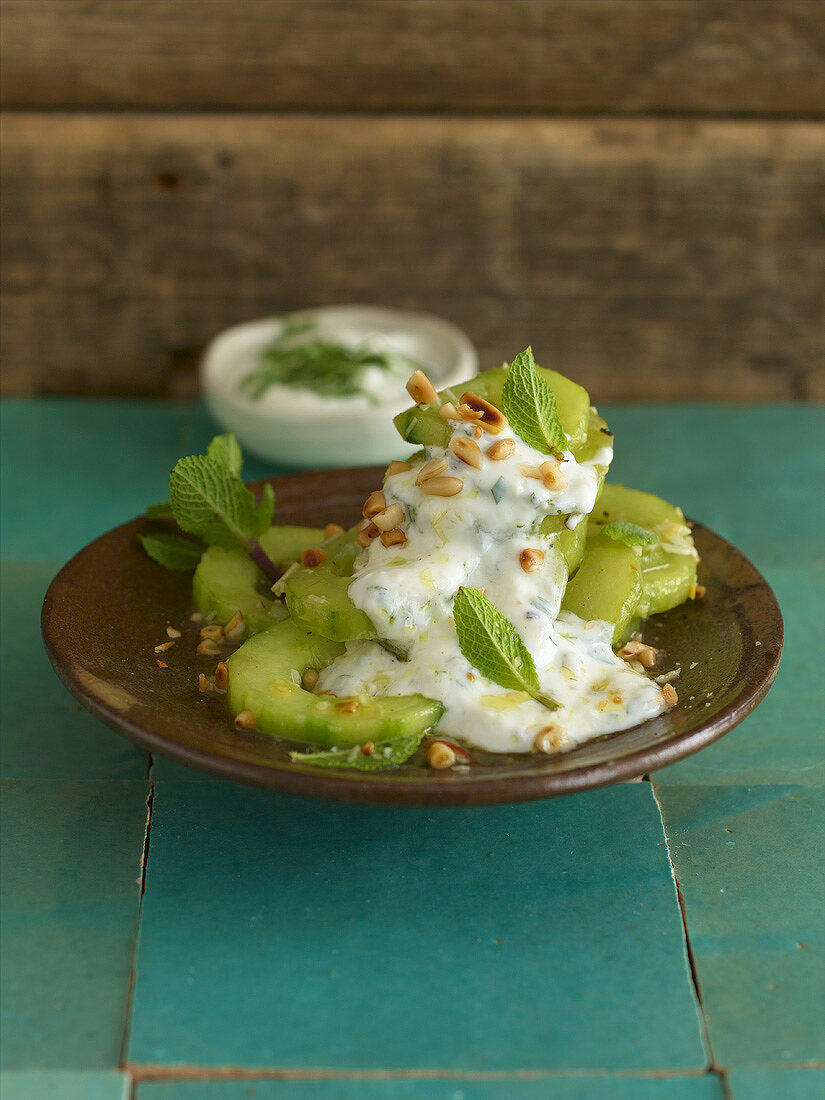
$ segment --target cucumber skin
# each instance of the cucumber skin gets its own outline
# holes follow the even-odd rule
[[[584,620],[603,620],[613,624],[613,644],[617,645],[626,639],[637,612],[642,592],[642,579],[641,562],[634,549],[603,536],[589,539],[580,568],[568,584],[562,603],[562,609],[572,612]]]
[[[388,741],[427,731],[435,725],[443,712],[442,704],[419,695],[381,697],[361,702],[354,713],[342,712],[335,707],[342,699],[312,694],[294,682],[309,667],[321,669],[344,652],[344,646],[309,633],[289,619],[249,638],[228,660],[228,702],[233,715],[247,710],[255,715],[257,732],[324,747],[349,747],[371,741]]]
[[[257,585],[263,574],[244,550],[209,547],[204,553],[193,577],[193,599],[196,609],[206,615],[213,615],[217,623],[224,625],[239,611],[243,614],[246,627],[252,632],[266,629],[286,616],[286,610],[280,602],[268,600],[258,592]]]
[[[556,397],[558,413],[573,453],[585,442],[590,404],[589,394],[582,387],[554,371],[540,366],[539,370],[549,381]],[[447,422],[440,418],[436,408],[414,406],[394,417],[394,423],[401,437],[408,442],[422,446],[435,445],[446,447],[452,430]],[[462,393],[471,390],[495,405],[500,404],[503,387],[509,367],[505,366],[486,371],[452,389],[441,391],[439,395],[442,401],[458,402]]]
[[[284,569],[294,562],[300,560],[303,553],[311,548],[319,547],[324,539],[324,530],[308,527],[284,525],[272,525],[258,540],[267,555],[279,569]]]

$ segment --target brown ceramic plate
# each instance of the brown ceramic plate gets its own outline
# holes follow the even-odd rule
[[[760,574],[737,549],[698,523],[693,530],[702,559],[700,579],[707,587],[706,596],[646,622],[644,638],[667,652],[666,669],[680,665],[679,706],[667,714],[557,756],[474,754],[477,761],[466,773],[434,773],[421,763],[421,752],[410,763],[382,774],[320,770],[290,762],[288,753],[296,745],[234,730],[222,698],[198,694],[197,673],[212,670],[215,661],[195,655],[196,627],[188,622],[191,607],[190,574],[168,571],[147,559],[135,536],[158,525],[139,518],[108,533],[87,546],[61,570],[46,594],[41,622],[47,649],[58,674],[76,698],[96,716],[147,750],[230,779],[307,796],[349,801],[444,805],[486,804],[549,797],[634,778],[676,761],[711,743],[742,720],[763,699],[777,671],[783,639],[782,619],[774,595]],[[331,520],[348,526],[357,520],[364,497],[381,481],[382,468],[361,467],[275,477],[278,522],[321,526]],[[169,667],[158,669],[153,646],[166,639],[166,624],[182,628],[184,637],[162,656]]]

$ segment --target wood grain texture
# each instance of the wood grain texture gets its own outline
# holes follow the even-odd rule
[[[825,114],[825,20],[821,0],[324,0],[4,0],[0,88],[5,105],[17,107],[90,107],[283,109],[471,112],[752,114],[770,116]]]
[[[825,396],[822,276],[825,130],[819,123],[374,119],[240,116],[46,115],[22,112],[4,117],[3,196],[3,386],[7,393],[46,392],[169,393],[179,370],[214,333],[232,322],[289,309],[338,302],[368,302],[433,310],[466,327],[488,367],[532,343],[540,361],[576,376],[600,398],[774,399]]]

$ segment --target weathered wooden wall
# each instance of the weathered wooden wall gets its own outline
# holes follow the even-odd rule
[[[2,372],[4,392],[170,393],[187,387],[199,347],[220,327],[248,317],[334,301],[371,301],[436,311],[465,326],[489,366],[531,341],[542,361],[574,374],[602,398],[825,398],[825,16],[818,0],[243,0],[4,0],[2,7]]]

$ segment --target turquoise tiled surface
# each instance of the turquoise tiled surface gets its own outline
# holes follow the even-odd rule
[[[157,784],[147,891],[141,928],[129,1054],[132,1062],[287,1067],[506,1069],[556,1068],[681,1068],[705,1064],[674,890],[657,810],[648,784],[630,784],[548,803],[440,812],[315,804],[235,787],[193,783]]]
[[[632,1078],[542,1078],[531,1080],[508,1079],[483,1081],[458,1079],[380,1080],[291,1081],[275,1080],[158,1082],[141,1084],[136,1091],[136,1100],[726,1100],[719,1078],[707,1076],[658,1079]]]
[[[735,1070],[730,1073],[728,1079],[732,1100],[825,1100],[825,1068],[793,1069],[772,1070],[768,1069],[748,1070]]]
[[[2,823],[0,830],[2,857],[0,972],[3,1069],[104,1069],[118,1065],[125,1021],[138,912],[140,867],[146,816],[147,783],[117,780],[4,780],[2,784]]]
[[[147,774],[147,758],[126,740],[115,735],[76,703],[54,674],[40,638],[39,616],[44,594],[59,565],[39,562],[8,562],[0,565],[0,646],[3,656],[0,666],[0,724],[2,731],[0,774],[4,778],[33,779],[143,779]]]
[[[5,1100],[129,1100],[130,1083],[126,1074],[115,1071],[89,1071],[83,1072],[30,1070],[0,1072],[0,1096]]]
[[[820,788],[762,787],[667,787],[658,792],[669,843],[685,905],[688,927],[712,1049],[719,1064],[732,1067],[825,1061],[825,923],[823,919],[822,854],[825,849],[825,793]]]
[[[787,646],[776,686],[754,715],[720,743],[654,776],[682,889],[715,1065],[733,1066],[725,1084],[706,1069],[684,961],[680,917],[649,785],[637,784],[543,804],[429,814],[313,804],[230,786],[164,762],[155,763],[157,789],[136,997],[130,995],[146,805],[145,761],[132,747],[78,709],[52,673],[39,642],[38,606],[50,577],[81,545],[164,495],[166,473],[179,454],[203,449],[215,429],[202,408],[166,403],[50,400],[2,403],[3,660],[0,664],[4,819],[2,1096],[11,1100],[121,1100],[131,1074],[117,1071],[126,1034],[133,1060],[192,1058],[202,1064],[325,1066],[332,1080],[141,1081],[134,1100],[272,1100],[545,1100],[809,1100],[825,1098],[822,1039],[823,932],[815,906],[822,889],[816,786],[823,782],[822,591],[821,555],[825,502],[819,492],[825,411],[801,407],[633,406],[605,409],[618,436],[614,477],[668,495],[747,552],[774,587],[786,616]],[[422,1067],[464,1067],[466,1077],[416,1078]],[[354,1081],[334,1075],[354,1068],[401,1075]],[[632,1075],[657,1061],[669,1074],[661,1079]],[[277,471],[250,460],[249,478]],[[619,1077],[592,1067],[626,1065]],[[270,1035],[270,1009],[282,1029]]]

